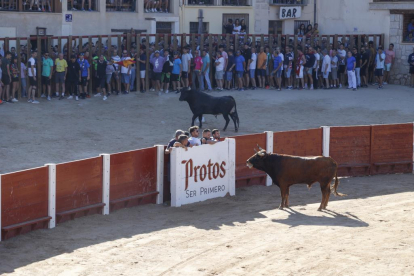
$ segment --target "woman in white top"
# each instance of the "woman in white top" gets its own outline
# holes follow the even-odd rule
[[[241,26],[238,19],[236,19],[235,22],[233,29],[233,34],[239,34],[241,29]]]

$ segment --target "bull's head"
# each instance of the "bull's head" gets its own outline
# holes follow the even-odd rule
[[[253,150],[257,153],[255,154],[247,160],[246,164],[251,170],[251,168],[255,168],[260,170],[264,170],[265,166],[264,162],[266,159],[268,155],[268,153],[263,149],[259,146],[258,145],[259,151],[258,151],[255,149]]]
[[[180,92],[180,96],[179,101],[186,101],[190,100],[191,93],[193,93],[193,91],[191,90],[187,90],[187,88],[182,88]]]

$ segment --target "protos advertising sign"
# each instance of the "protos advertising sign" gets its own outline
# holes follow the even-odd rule
[[[285,19],[300,18],[301,16],[301,7],[299,6],[295,7],[281,7],[280,10],[280,14],[279,18],[281,19]]]
[[[178,207],[182,205],[203,201],[208,199],[226,196],[228,194],[235,195],[235,139],[227,139],[213,145],[204,145],[191,148],[187,150],[180,148],[174,148],[171,155],[171,206]]]

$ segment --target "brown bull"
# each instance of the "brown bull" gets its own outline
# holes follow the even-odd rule
[[[339,183],[337,176],[337,162],[330,157],[316,156],[318,157],[304,157],[276,154],[270,154],[263,150],[259,147],[260,151],[251,157],[247,161],[247,165],[249,168],[253,168],[266,172],[272,179],[273,183],[280,187],[282,200],[279,209],[283,209],[285,207],[289,207],[289,189],[292,184],[307,184],[309,188],[316,182],[320,183],[322,194],[322,199],[321,204],[318,210],[326,209],[329,199],[331,191],[331,187],[330,184],[335,176],[335,183],[333,186],[333,193],[337,196],[345,196],[345,194],[338,193],[337,190]]]

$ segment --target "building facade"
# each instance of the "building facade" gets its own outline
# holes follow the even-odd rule
[[[170,0],[167,7],[168,13],[164,12],[166,7],[162,6],[164,13],[145,12],[144,0],[109,0],[105,1],[101,0],[93,0],[85,1],[84,8],[86,11],[81,11],[82,7],[82,0],[51,0],[51,12],[48,12],[49,7],[45,6],[45,12],[38,11],[44,7],[33,4],[31,11],[30,9],[30,1],[24,2],[26,0],[4,0],[0,2],[1,7],[0,12],[0,37],[26,37],[38,34],[39,28],[45,29],[46,35],[60,36],[77,35],[100,35],[107,34],[116,35],[121,34],[133,28],[138,33],[179,33],[179,1]],[[92,11],[88,11],[89,7]]]

